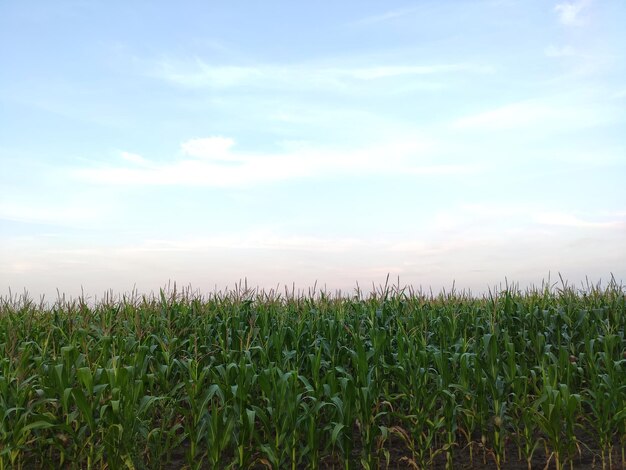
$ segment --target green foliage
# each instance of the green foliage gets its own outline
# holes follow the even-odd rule
[[[432,295],[386,286],[364,298],[359,291],[351,298],[322,294],[302,296],[239,288],[203,298],[190,292],[161,292],[157,298],[132,296],[96,303],[59,301],[52,307],[36,305],[26,297],[0,299],[0,468],[160,468],[165,465],[199,468],[315,468],[326,465],[371,469],[391,466],[391,446],[401,452],[395,463],[424,469],[444,460],[450,468],[456,452],[479,450],[498,467],[517,457],[530,465],[539,448],[559,468],[575,461],[582,447],[595,448],[604,468],[621,465],[615,460],[626,444],[626,300],[623,288],[613,282],[604,290],[594,285],[582,291],[546,286],[524,292],[509,288],[482,298],[452,292]],[[512,441],[518,456],[506,454]]]

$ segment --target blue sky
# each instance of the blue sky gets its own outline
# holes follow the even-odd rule
[[[572,282],[626,277],[626,102],[626,3],[620,0],[356,2],[299,2],[11,1],[0,1],[0,287],[54,298],[57,289],[70,295],[137,290],[150,292],[172,281],[205,291],[231,286],[241,278],[261,287],[322,285],[346,291],[399,277],[403,285],[470,288],[479,292],[508,278],[524,286],[561,273]]]

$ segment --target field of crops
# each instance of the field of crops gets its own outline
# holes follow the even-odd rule
[[[25,298],[3,298],[0,313],[0,470],[11,468],[418,468],[448,467],[503,468],[624,468],[626,440],[626,301],[624,288],[614,282],[607,287],[572,288],[548,286],[523,292],[510,288],[478,298],[462,293],[423,294],[409,289],[381,288],[372,294],[347,297],[318,293],[305,295],[237,289],[204,297],[190,293],[161,292],[160,296],[109,298],[92,305],[82,299],[43,307]]]

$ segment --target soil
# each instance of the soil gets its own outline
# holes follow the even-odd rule
[[[469,446],[453,448],[453,468],[464,470],[477,470],[498,469],[494,455],[477,441],[472,444],[471,459]],[[582,431],[578,437],[583,444],[579,446],[579,450],[572,460],[563,466],[563,470],[573,470],[602,469],[600,450],[586,444],[593,440]],[[388,466],[382,454],[378,469],[412,469],[419,468],[410,461],[411,456],[402,440],[396,437],[391,437],[384,446],[389,452],[390,458]],[[518,451],[514,442],[508,442],[505,448],[505,461],[501,463],[500,468],[504,470],[528,470],[527,461],[518,458]],[[556,470],[556,462],[553,457],[548,461],[544,445],[540,444],[534,453],[531,463],[531,470]],[[343,463],[336,454],[322,458],[319,468],[323,470],[338,469],[344,469]],[[162,468],[169,470],[181,469],[186,467],[183,448],[176,452],[171,462]],[[612,459],[613,465],[612,470],[626,469],[621,459],[619,442],[615,442]],[[435,470],[446,469],[446,456],[443,452],[435,458],[432,466],[427,468]],[[363,467],[359,464],[360,458],[360,448],[353,451],[352,463],[356,469]],[[254,469],[267,469],[265,465],[257,465]],[[605,470],[609,470],[608,456]],[[298,469],[306,469],[306,466],[299,466]]]

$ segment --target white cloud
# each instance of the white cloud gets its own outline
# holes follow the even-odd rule
[[[124,151],[123,150],[120,154],[120,155],[125,161],[139,165],[146,165],[150,163],[143,157],[137,154],[132,153]]]
[[[452,64],[448,65],[412,66],[383,66],[347,69],[330,69],[325,72],[340,77],[345,77],[360,80],[370,80],[393,77],[419,75],[427,75],[440,73],[457,72],[465,69],[468,67],[460,64]]]
[[[544,54],[548,57],[556,58],[563,57],[571,57],[577,55],[576,51],[573,47],[568,45],[562,46],[558,46],[550,45],[544,50]]]
[[[181,144],[181,149],[184,154],[194,157],[212,160],[222,160],[228,157],[231,149],[235,143],[233,139],[219,136],[213,137],[192,139]]]
[[[344,253],[350,250],[371,246],[371,243],[355,238],[326,238],[307,236],[284,236],[265,231],[254,231],[244,235],[232,234],[225,236],[221,236],[172,240],[147,240],[139,245],[123,247],[120,252],[131,252],[135,253],[144,252],[198,252],[204,250],[218,249],[269,250]]]
[[[610,110],[605,110],[601,113],[592,109],[585,108],[580,104],[576,106],[571,104],[563,104],[543,102],[538,99],[510,104],[497,108],[462,117],[452,122],[452,127],[461,130],[482,130],[486,131],[509,130],[515,130],[523,128],[532,129],[539,133],[557,129],[562,130],[569,130],[589,127],[608,122],[614,117]]]
[[[599,222],[595,222],[581,219],[571,214],[559,212],[539,212],[534,217],[534,221],[539,224],[553,226],[579,228],[611,229],[613,228],[626,227],[626,221],[622,220],[615,220]]]
[[[69,204],[61,204],[45,203],[41,201],[37,201],[31,204],[25,203],[0,202],[0,219],[32,223],[40,223],[66,225],[71,225],[89,223],[97,221],[105,209],[99,208],[97,210],[82,201]]]
[[[583,23],[581,16],[581,12],[587,8],[591,4],[591,0],[580,0],[576,1],[566,1],[555,5],[554,9],[557,13],[560,23],[567,25],[579,25]]]
[[[228,187],[308,177],[322,177],[327,175],[388,174],[441,175],[476,172],[480,169],[476,166],[441,163],[435,164],[424,164],[437,149],[437,143],[426,139],[412,138],[387,142],[379,145],[347,150],[331,149],[321,149],[303,146],[283,153],[269,154],[236,152],[232,150],[234,140],[222,137],[211,137],[202,139],[195,139],[182,143],[181,148],[183,155],[194,157],[163,164],[152,163],[148,166],[83,168],[72,170],[72,174],[81,180],[108,184],[127,185],[187,185]]]
[[[506,129],[512,129],[534,124],[539,120],[554,119],[559,117],[564,114],[546,105],[536,102],[522,102],[508,105],[498,108],[463,117],[454,122],[454,127],[462,129],[487,129],[491,130]]]
[[[524,204],[500,204],[496,203],[482,204],[471,203],[460,205],[458,214],[465,214],[469,221],[480,216],[486,221],[493,223],[507,219],[511,220],[526,228],[541,226],[548,226],[608,229],[626,227],[626,214],[622,212],[608,212],[602,215],[598,214],[583,213],[579,216],[561,211],[546,211],[536,205]],[[602,219],[598,221],[585,220],[590,218]]]
[[[388,21],[412,14],[419,9],[415,7],[411,8],[397,9],[391,10],[378,14],[359,19],[349,24],[356,26],[368,26],[370,25]]]
[[[601,215],[597,214],[584,213],[577,215],[562,211],[547,211],[541,205],[518,203],[495,203],[465,203],[437,212],[424,221],[425,226],[421,233],[422,241],[402,241],[393,245],[393,251],[402,251],[404,248],[427,252],[437,251],[443,247],[462,247],[464,243],[486,243],[524,237],[561,236],[563,240],[591,232],[617,235],[626,228],[626,218],[617,211]],[[429,240],[430,245],[425,245],[423,240]]]
[[[248,86],[268,88],[279,88],[316,89],[321,88],[340,89],[346,91],[356,84],[381,79],[467,72],[476,73],[490,73],[494,70],[489,66],[485,66],[460,63],[420,65],[386,65],[362,67],[336,67],[310,64],[278,65],[238,66],[210,65],[197,58],[193,63],[164,61],[159,64],[155,75],[159,78],[184,87],[195,88],[207,87],[214,88],[224,88],[240,86]]]

